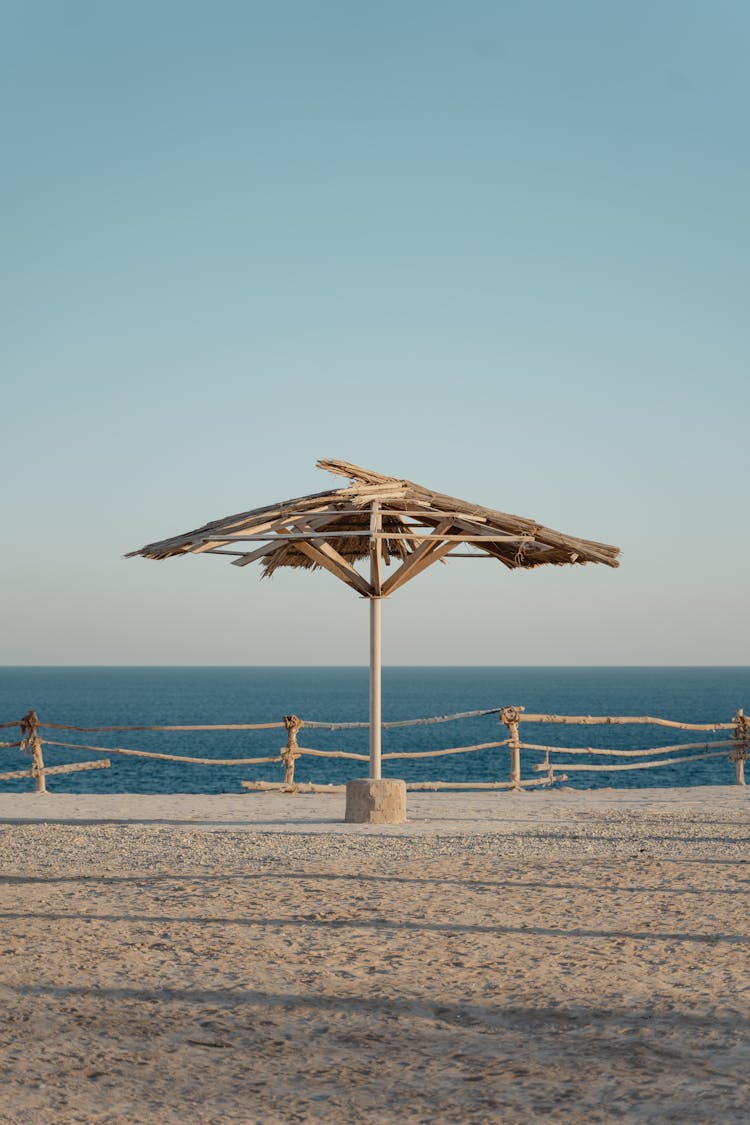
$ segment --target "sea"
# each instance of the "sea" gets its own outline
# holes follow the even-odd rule
[[[201,724],[276,722],[293,713],[305,720],[327,723],[365,722],[368,716],[368,668],[362,667],[8,667],[0,668],[0,722],[17,720],[32,708],[43,722],[85,726]],[[750,709],[750,667],[409,667],[384,667],[382,674],[383,721],[395,721],[514,706],[532,713],[651,716],[693,723],[730,722],[739,708]],[[282,781],[284,768],[278,763],[248,766],[209,766],[111,755],[111,768],[51,776],[46,781],[50,793],[242,793],[241,780]],[[71,747],[44,746],[45,765],[101,760],[103,755],[77,748],[84,744],[105,748],[120,747],[207,758],[272,756],[286,741],[285,729],[265,731],[79,733],[74,731],[42,731],[41,736],[76,745]],[[639,749],[731,737],[731,733],[703,734],[649,726],[558,726],[523,723],[522,741],[561,746]],[[652,769],[572,773],[565,784],[575,788],[630,788],[733,784],[735,766],[722,757]],[[504,747],[451,756],[383,761],[383,775],[413,781],[482,782],[508,780],[509,753]],[[498,741],[508,734],[494,714],[433,724],[383,730],[383,752],[432,750]],[[304,757],[297,762],[295,780],[337,784],[367,774],[366,762]],[[299,746],[367,754],[367,729],[327,730],[308,728],[299,732]],[[29,760],[15,748],[0,748],[0,772],[29,768]],[[543,756],[522,750],[522,777],[539,777],[531,768]],[[31,779],[0,781],[0,791],[30,791]],[[16,740],[16,728],[0,730],[2,741]]]

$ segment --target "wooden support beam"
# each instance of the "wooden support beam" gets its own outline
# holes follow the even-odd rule
[[[386,597],[430,565],[440,559],[453,548],[454,540],[446,541],[443,538],[453,524],[453,520],[445,520],[437,527],[434,533],[413,552],[407,558],[391,576],[387,579],[382,588],[382,596]]]
[[[304,540],[296,540],[295,548],[314,562],[354,589],[363,596],[369,598],[373,596],[372,586],[328,543],[324,542],[314,544]]]
[[[379,503],[376,499],[371,506],[370,531],[371,583],[375,597],[380,597],[382,584],[381,579],[381,565],[382,545],[381,540],[382,520]]]
[[[424,554],[414,566],[409,566],[412,557],[402,564],[398,571],[387,580],[383,587],[383,597],[386,597],[434,563],[443,559],[451,550],[454,545],[450,542],[443,542]],[[403,570],[409,565],[408,573]]]
[[[231,565],[242,567],[246,566],[259,559],[267,557],[279,550],[285,545],[283,541],[274,540],[270,542],[267,542],[261,547],[251,552],[242,554],[237,558],[232,561]]]

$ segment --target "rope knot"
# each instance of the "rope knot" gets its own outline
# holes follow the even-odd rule
[[[304,722],[296,715],[292,714],[283,717],[284,724],[291,738],[295,738],[298,731],[304,726]]]
[[[39,722],[38,717],[35,711],[31,710],[20,719],[20,749],[22,753],[30,753],[32,748],[33,742],[36,736]]]
[[[739,709],[735,716],[735,723],[734,732],[735,746],[729,758],[734,761],[746,761],[748,756],[748,743],[750,740],[750,723],[743,709]]]

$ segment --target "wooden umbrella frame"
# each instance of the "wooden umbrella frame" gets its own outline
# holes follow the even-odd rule
[[[150,544],[127,555],[160,560],[184,554],[215,554],[229,556],[238,568],[259,560],[267,577],[280,567],[326,570],[370,602],[370,779],[381,778],[381,602],[434,563],[458,557],[492,558],[510,569],[527,569],[542,565],[585,565],[590,562],[618,567],[618,547],[562,534],[532,520],[473,504],[425,488],[407,480],[386,476],[340,460],[320,460],[317,466],[350,479],[349,486],[313,494],[216,520],[181,535]],[[355,567],[355,563],[369,558],[369,579]],[[396,563],[395,569],[385,578],[384,568]]]

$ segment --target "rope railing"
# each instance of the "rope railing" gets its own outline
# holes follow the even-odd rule
[[[3,748],[19,748],[22,753],[31,755],[31,765],[30,769],[7,771],[0,774],[0,780],[14,780],[28,777],[34,779],[36,791],[40,793],[46,792],[46,776],[85,771],[93,769],[109,768],[110,764],[109,760],[68,764],[55,766],[45,766],[42,749],[43,741],[38,736],[39,722],[36,714],[32,709],[18,721],[0,724],[5,729],[15,726],[19,726],[21,739],[14,743],[0,743]]]
[[[542,773],[554,781],[556,768],[564,769],[568,772],[611,772],[664,767],[721,757],[735,764],[735,784],[745,785],[744,767],[750,742],[750,726],[743,710],[739,708],[731,722],[707,724],[687,723],[648,716],[574,716],[527,714],[518,714],[519,721],[535,723],[549,723],[591,725],[651,725],[683,730],[707,732],[732,731],[734,737],[730,740],[715,740],[711,742],[674,744],[669,746],[627,750],[611,748],[553,746],[519,741],[519,749],[545,753],[545,762],[531,765],[532,771]],[[557,763],[551,760],[550,755],[602,756],[634,759],[652,756],[652,760],[624,763],[591,764],[566,761]],[[662,757],[681,753],[680,757]]]
[[[284,721],[256,724],[201,724],[179,725],[162,725],[102,726],[86,727],[37,721],[38,729],[46,729],[69,730],[87,733],[97,732],[102,733],[130,731],[180,731],[178,732],[223,730],[230,731],[241,731],[281,729],[285,726]]]
[[[680,751],[704,749],[720,746],[728,746],[733,747],[735,744],[733,740],[727,740],[705,743],[688,743],[663,747],[631,750],[627,750],[584,747],[554,747],[543,745],[523,742],[519,744],[521,749],[559,754],[569,754],[578,755],[643,757],[655,753],[657,749],[660,754],[681,752]]]
[[[724,723],[700,724],[687,723],[650,716],[593,716],[522,713],[519,716],[521,722],[540,723],[587,725],[650,725],[708,732],[722,730],[730,730],[734,728],[735,720]],[[524,708],[518,708],[519,712],[523,712]]]
[[[279,755],[249,758],[206,758],[190,756],[168,754],[116,747],[107,748],[90,745],[50,740],[46,739],[44,743],[48,745],[79,749],[95,753],[117,754],[123,756],[130,756],[192,764],[230,766],[271,763],[280,761]]]
[[[529,786],[549,785],[567,780],[569,772],[606,772],[657,768],[722,757],[734,764],[736,784],[744,785],[744,766],[750,744],[750,723],[741,708],[730,722],[703,724],[681,722],[650,716],[591,716],[526,713],[524,708],[508,706],[386,722],[385,730],[496,716],[509,732],[506,738],[453,747],[422,750],[400,750],[383,753],[382,760],[417,760],[509,748],[509,781],[472,782],[431,781],[407,782],[408,789],[476,788],[520,790]],[[302,719],[292,713],[275,722],[219,724],[155,724],[87,726],[41,721],[33,709],[19,720],[0,723],[2,730],[19,726],[20,740],[0,743],[0,749],[19,749],[32,758],[30,769],[0,772],[0,781],[33,777],[37,792],[46,792],[45,776],[111,767],[109,756],[114,755],[205,766],[246,766],[278,763],[284,767],[284,781],[241,781],[242,788],[266,792],[340,792],[342,786],[294,782],[295,764],[303,756],[367,763],[370,755],[352,750],[305,747],[298,744],[299,730],[342,731],[369,728],[368,722],[329,722]],[[248,757],[201,757],[123,747],[109,747],[40,737],[41,730],[87,733],[152,732],[267,731],[286,728],[287,740],[277,754]],[[573,725],[649,725],[699,732],[732,731],[732,738],[705,742],[692,742],[660,747],[630,749],[580,746],[556,746],[521,740],[521,723]],[[107,755],[107,759],[52,766],[44,765],[42,745]],[[531,778],[521,776],[521,752],[544,755],[544,762],[530,764],[532,773],[545,775]],[[559,761],[561,756],[626,759],[614,762]]]
[[[436,724],[476,717],[482,717],[500,712],[500,708],[477,710],[432,717],[425,717],[413,719],[382,722],[380,726],[384,729],[391,729],[430,724]],[[309,729],[334,730],[365,729],[369,728],[369,722],[352,722],[334,723],[306,720],[304,725]]]

